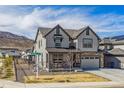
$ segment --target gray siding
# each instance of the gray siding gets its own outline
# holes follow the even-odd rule
[[[95,34],[91,31],[89,31],[89,35],[86,35],[86,31],[84,31],[77,39],[77,48],[83,51],[98,51],[99,42],[98,39]],[[93,39],[93,47],[91,48],[83,48],[83,38],[89,38]]]
[[[46,61],[48,60],[46,58],[47,51],[46,51],[46,39],[42,35],[40,32],[38,33],[37,40],[36,40],[35,48],[34,51],[37,51],[38,53],[41,53],[41,55],[38,56],[36,56],[40,58],[37,58],[37,60],[35,60],[39,62],[39,64],[42,67],[42,69],[46,69]],[[42,42],[42,44],[40,43],[40,47],[39,47],[39,41]],[[44,57],[42,58],[42,57]],[[42,62],[44,62],[42,63]],[[43,59],[43,60],[42,60]],[[42,65],[43,64],[43,65]]]
[[[56,31],[55,30],[53,31],[49,34],[46,36],[46,47],[50,47],[51,48],[55,47],[54,39],[53,38],[54,34],[56,34]],[[69,48],[69,39],[68,35],[67,35],[61,30],[60,29],[60,33],[63,37],[63,40],[61,46],[61,47],[65,48]]]

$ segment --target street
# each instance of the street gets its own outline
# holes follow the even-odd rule
[[[84,82],[70,83],[42,83],[28,84],[16,82],[5,80],[0,80],[0,88],[124,88],[124,82]]]

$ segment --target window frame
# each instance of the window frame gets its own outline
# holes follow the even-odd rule
[[[55,47],[57,48],[61,48],[62,38],[63,40],[62,35],[54,35],[54,39]]]
[[[83,48],[93,48],[93,39],[91,38],[83,38],[83,43],[82,41],[83,45],[82,43]],[[89,44],[87,43],[86,45],[85,40],[91,40],[91,44]]]
[[[41,48],[42,46],[42,38],[40,42],[41,42]]]
[[[89,35],[90,33],[90,31],[88,29],[86,32],[86,35]]]
[[[40,45],[41,47],[40,43],[41,43],[39,39],[38,45],[40,50]]]
[[[85,56],[85,59],[89,59],[91,58],[87,56],[86,58]]]

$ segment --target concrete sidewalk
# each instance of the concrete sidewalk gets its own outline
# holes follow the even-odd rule
[[[92,73],[105,78],[112,80],[114,82],[124,82],[124,70],[118,69],[101,69],[99,70],[94,70],[88,71],[86,72]]]
[[[37,84],[26,84],[26,87],[33,88],[91,88],[104,87],[109,87],[114,86],[112,87],[117,86],[119,85],[117,84],[122,85],[116,82],[86,82],[84,83],[80,82],[78,83],[51,83]]]
[[[0,80],[0,87],[3,88],[98,88],[96,87],[100,88],[101,86],[101,88],[106,87],[119,87],[124,88],[124,82],[85,82],[71,83],[39,83],[35,84],[37,83],[33,84],[27,84],[16,82],[11,81],[7,80]]]
[[[26,87],[24,83],[21,83],[7,80],[0,79],[0,88],[25,88]]]

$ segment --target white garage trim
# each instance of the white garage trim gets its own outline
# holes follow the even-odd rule
[[[88,56],[86,57],[82,57],[81,62],[81,68],[84,69],[99,69],[100,66],[99,57],[95,57],[91,56],[92,57]]]

